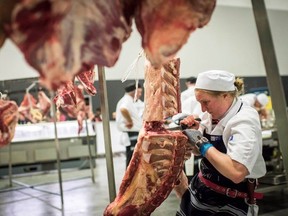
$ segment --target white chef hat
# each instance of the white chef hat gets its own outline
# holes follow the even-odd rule
[[[261,107],[265,107],[269,101],[268,97],[265,93],[261,93],[257,95],[257,98],[258,102],[263,106]]]
[[[197,80],[195,86],[196,89],[201,89],[215,91],[233,91],[236,89],[234,85],[235,79],[235,75],[229,72],[220,70],[210,70],[198,74]]]

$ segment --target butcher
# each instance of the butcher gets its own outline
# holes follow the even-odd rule
[[[126,147],[126,166],[128,166],[132,156],[134,148],[137,142],[139,132],[142,126],[142,113],[139,112],[137,106],[137,101],[142,95],[142,86],[139,82],[136,86],[136,83],[129,83],[125,88],[125,93],[123,97],[119,100],[116,106],[116,120],[117,128],[122,132],[121,137],[121,141]],[[136,99],[134,102],[134,98]]]
[[[195,94],[196,98],[201,104],[202,111],[205,112],[200,123],[195,120],[193,116],[188,116],[181,121],[181,124],[187,125],[199,130],[203,135],[202,142],[198,142],[192,149],[193,154],[202,156],[199,173],[193,177],[188,186],[186,175],[180,176],[180,183],[175,188],[177,195],[181,197],[181,203],[176,215],[183,216],[229,215],[240,216],[258,214],[258,207],[256,203],[256,199],[261,199],[262,194],[254,192],[257,185],[257,179],[265,175],[266,171],[266,167],[262,154],[262,141],[261,128],[259,116],[256,110],[242,102],[237,96],[243,89],[244,84],[242,79],[237,78],[230,72],[218,70],[210,70],[199,74],[195,86]]]

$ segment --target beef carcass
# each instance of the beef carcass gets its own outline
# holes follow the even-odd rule
[[[91,70],[94,65],[105,66],[109,67],[114,66],[119,57],[123,42],[127,40],[131,32],[131,26],[135,17],[136,26],[142,37],[142,46],[148,58],[154,67],[159,67],[178,52],[186,42],[191,32],[206,25],[209,21],[214,10],[216,0],[175,0],[171,1],[159,0],[141,0],[137,1],[129,0],[63,0],[59,1],[53,0],[1,0],[0,5],[0,21],[0,47],[6,38],[10,38],[20,49],[24,54],[26,61],[40,73],[40,79],[46,88],[55,90],[64,83],[71,80],[79,73]]]
[[[95,64],[110,67],[114,65],[118,58],[122,47],[122,43],[130,36],[131,31],[131,27],[127,24],[123,15],[122,8],[119,1],[111,0],[63,0],[59,1],[51,0],[30,0],[28,1],[17,1],[14,5],[11,15],[11,19],[4,20],[2,24],[6,36],[12,40],[20,49],[23,53],[27,62],[40,73],[40,78],[41,82],[46,88],[55,90],[64,83],[73,79],[73,77],[81,72],[91,70]]]
[[[165,62],[176,54],[187,41],[191,33],[197,29],[202,27],[208,23],[214,10],[216,4],[216,0],[175,0],[171,1],[161,0],[141,0],[136,8],[135,17],[136,26],[142,37],[142,46],[149,60],[154,67],[160,67]]]
[[[13,101],[9,101],[0,99],[0,147],[4,146],[10,143],[14,136],[15,130],[18,120],[18,108],[17,104]]]
[[[187,137],[180,131],[167,131],[164,126],[164,118],[176,114],[180,111],[179,95],[180,97],[179,80],[179,69],[180,59],[173,59],[166,64],[161,69],[157,70],[149,66],[146,70],[144,87],[145,89],[145,95],[144,100],[145,104],[144,119],[144,125],[139,135],[137,143],[131,160],[123,179],[118,193],[116,199],[105,209],[104,216],[143,216],[150,215],[168,196],[177,182],[179,176],[183,169],[184,160]]]
[[[24,97],[18,109],[19,115],[20,120],[25,121],[25,122],[28,121],[32,123],[36,123],[42,120],[42,116],[43,118],[41,111],[37,106],[37,101],[32,94],[28,93],[25,93]]]
[[[83,121],[86,117],[86,108],[83,93],[83,86],[79,85],[79,86],[74,85],[72,82],[67,82],[66,85],[58,89],[57,94],[54,98],[53,100],[59,110],[60,106],[62,110],[65,111],[68,116],[72,118],[76,118],[78,123],[78,134],[80,133],[83,128]]]

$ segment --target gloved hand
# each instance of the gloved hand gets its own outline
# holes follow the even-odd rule
[[[191,150],[193,154],[198,155],[202,155],[204,158],[208,149],[213,146],[206,137],[203,136],[200,131],[192,129],[187,129],[182,132],[188,137],[188,143],[191,144]]]

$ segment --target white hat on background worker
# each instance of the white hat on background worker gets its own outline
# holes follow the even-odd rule
[[[261,93],[256,96],[257,100],[261,105],[263,107],[264,107],[268,104],[269,100],[267,95],[265,93]]]
[[[215,91],[233,91],[236,89],[234,84],[235,80],[235,75],[229,72],[221,70],[210,70],[198,74],[197,80],[195,85],[195,89],[201,89]]]

